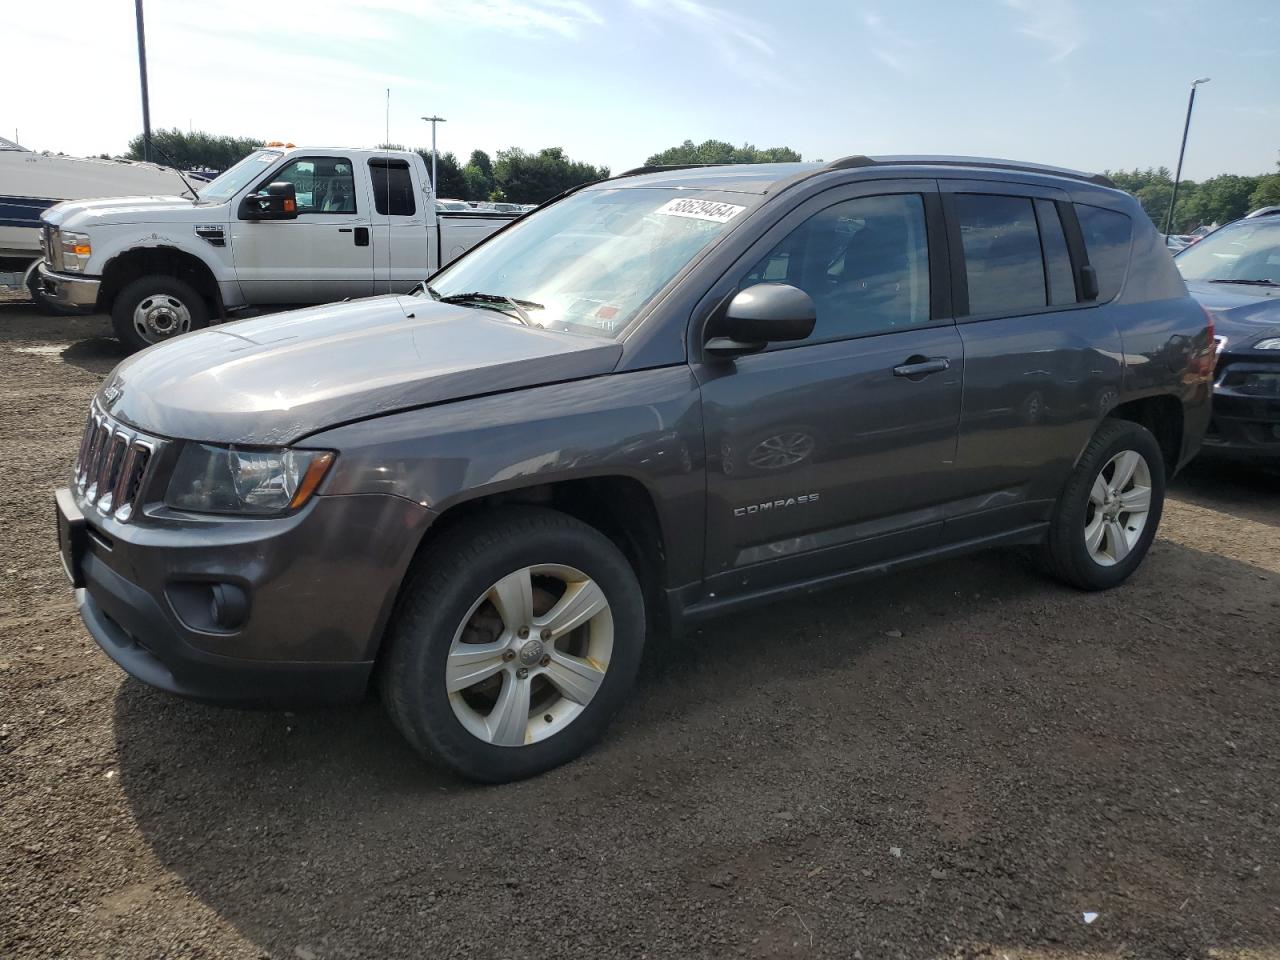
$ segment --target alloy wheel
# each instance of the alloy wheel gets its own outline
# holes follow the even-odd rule
[[[474,737],[496,746],[519,747],[554,736],[576,720],[603,684],[613,651],[613,622],[609,604],[601,588],[583,572],[565,565],[541,564],[519,569],[495,582],[472,606],[453,638],[446,664],[445,685],[454,715]]]
[[[1146,528],[1151,506],[1152,484],[1149,465],[1141,454],[1133,450],[1122,450],[1107,461],[1095,479],[1090,490],[1084,529],[1085,545],[1092,560],[1102,566],[1111,566],[1123,561],[1135,547]]]

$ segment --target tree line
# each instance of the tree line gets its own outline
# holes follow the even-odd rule
[[[1187,233],[1201,226],[1228,223],[1261,206],[1280,204],[1280,164],[1277,173],[1252,176],[1226,174],[1200,181],[1185,180],[1179,181],[1172,233]],[[1173,189],[1172,175],[1167,167],[1145,169],[1105,171],[1119,188],[1134,195],[1160,230],[1164,230]]]
[[[451,151],[437,157],[438,196],[475,201],[543,202],[572,187],[610,176],[609,166],[599,166],[570,158],[561,147],[549,147],[533,152],[516,147],[498,151],[494,157],[482,150],[474,150],[464,163]],[[1250,176],[1226,174],[1201,181],[1180,181],[1173,232],[1187,232],[1201,225],[1229,222],[1260,206],[1280,203],[1280,172]],[[155,130],[152,137],[159,159],[185,169],[223,170],[264,144],[262,140],[172,129]],[[763,148],[710,139],[697,144],[690,140],[648,156],[645,165],[787,162],[800,162],[802,154],[786,146]],[[1117,186],[1136,196],[1152,220],[1163,230],[1172,188],[1172,177],[1167,167],[1106,171]],[[142,136],[130,140],[128,158],[141,159]],[[425,160],[430,171],[430,150],[416,149]],[[379,144],[383,149],[405,149],[400,144]]]

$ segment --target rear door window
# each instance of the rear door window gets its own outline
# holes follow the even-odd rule
[[[416,212],[416,204],[412,180],[408,162],[404,160],[376,158],[369,160],[369,165],[374,196],[376,212],[380,215],[403,216],[413,216]]]
[[[997,195],[956,194],[954,199],[964,256],[970,315],[1008,315],[1042,308],[1047,305],[1045,270],[1035,212],[1031,198]]]
[[[1129,217],[1116,211],[1085,204],[1075,204],[1089,262],[1097,274],[1099,289],[1098,303],[1110,301],[1118,294],[1123,284],[1128,266],[1132,231],[1132,223]]]
[[[1077,300],[1074,277],[1064,231],[1056,204],[1050,200],[1036,199],[1034,203],[1038,220],[1048,287],[1048,298],[1051,305],[1074,304]]]

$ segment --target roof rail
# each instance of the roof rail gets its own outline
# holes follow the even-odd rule
[[[970,166],[1022,172],[1047,174],[1075,179],[1115,189],[1115,183],[1107,176],[1046,165],[1019,162],[988,158],[945,156],[893,156],[871,157],[860,155],[852,155],[828,163],[823,170],[837,170],[873,166],[922,165],[939,166]]]
[[[635,176],[658,172],[675,171],[686,169],[733,165],[728,162],[713,162],[707,163],[657,164],[639,166],[615,175],[607,179],[616,179],[624,177]]]

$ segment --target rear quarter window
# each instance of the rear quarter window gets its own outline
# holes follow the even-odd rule
[[[1098,302],[1106,302],[1114,299],[1123,285],[1128,267],[1132,234],[1132,222],[1127,215],[1112,210],[1085,204],[1075,204],[1089,262],[1096,271],[1099,288]]]

